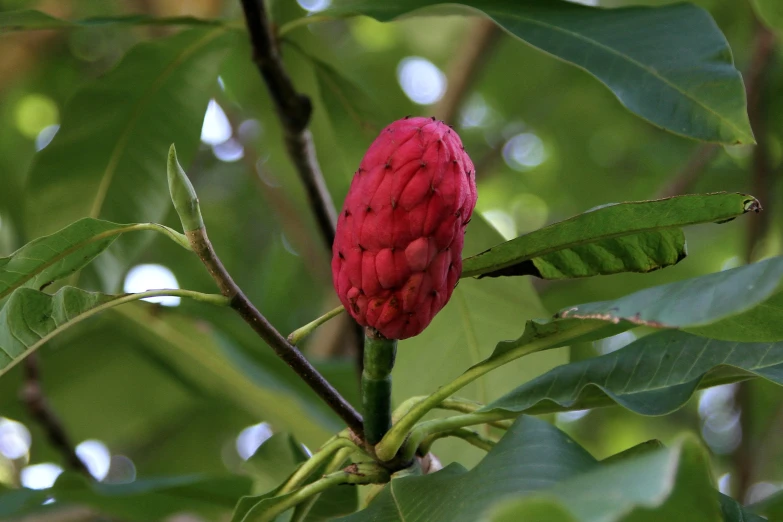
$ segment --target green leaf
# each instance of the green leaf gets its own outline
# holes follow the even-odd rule
[[[77,505],[90,507],[105,515],[141,522],[164,519],[176,513],[186,512],[214,519],[224,516],[232,510],[237,498],[249,491],[250,482],[247,478],[233,476],[217,477],[195,475],[138,480],[128,484],[107,484],[97,483],[77,474],[66,472],[60,476],[53,487],[43,490],[12,490],[0,496],[0,506],[9,508],[1,511],[3,515],[16,517],[42,511],[41,503],[48,498],[54,498],[56,503],[46,510],[56,511],[64,507]],[[3,505],[6,496],[17,499],[14,506],[9,503]]]
[[[779,31],[783,31],[783,4],[777,0],[752,0],[751,2],[758,17],[768,26]]]
[[[645,415],[663,415],[671,413],[684,405],[696,390],[719,384],[739,381],[758,376],[783,386],[783,343],[741,343],[713,340],[677,331],[666,331],[644,337],[617,351],[598,357],[560,366],[520,386],[480,410],[535,414],[609,406],[616,403],[634,412]]]
[[[300,443],[288,434],[280,433],[274,435],[262,444],[252,457],[246,463],[245,468],[255,479],[254,491],[256,495],[242,498],[238,503],[233,515],[233,521],[243,521],[263,500],[272,503],[291,495],[277,496],[280,487],[307,457]],[[356,488],[348,487],[336,487],[321,493],[305,519],[310,522],[325,520],[331,520],[335,517],[355,512],[358,506],[358,498]],[[320,478],[326,470],[328,462],[318,467],[306,484]]]
[[[645,454],[661,449],[665,447],[663,443],[655,438],[651,440],[647,441],[631,447],[621,452],[606,458],[601,461],[604,464],[613,463],[638,457]]]
[[[361,132],[365,138],[371,139],[380,132],[380,118],[377,113],[378,102],[355,82],[330,65],[302,51],[311,63],[318,85],[319,93],[332,121],[351,121]]]
[[[175,141],[184,164],[191,160],[198,146],[202,120],[210,95],[214,91],[221,62],[230,50],[235,35],[224,28],[191,30],[163,39],[137,44],[113,70],[79,90],[65,106],[60,130],[51,143],[37,155],[28,176],[26,199],[27,207],[26,230],[29,238],[51,233],[84,216],[118,222],[161,221],[170,207],[165,167],[169,144]],[[96,264],[106,289],[115,290],[124,263],[129,263],[144,241],[136,236],[117,245]],[[80,194],[68,198],[64,194]]]
[[[482,11],[511,34],[539,49],[587,71],[606,85],[626,108],[655,125],[677,134],[705,141],[724,143],[755,143],[746,110],[745,91],[740,73],[735,67],[728,43],[707,11],[689,4],[678,4],[660,7],[633,7],[613,9],[593,8],[556,0],[462,0],[459,4]],[[380,2],[369,0],[351,0],[325,13],[336,15],[363,14],[384,22],[422,7],[447,3],[442,0],[402,0],[394,2]]]
[[[434,474],[393,479],[365,510],[340,520],[347,522],[398,522],[402,521],[453,522],[484,520],[551,520],[547,518],[490,518],[489,514],[513,498],[530,499],[534,504],[526,506],[519,514],[558,514],[553,520],[604,521],[622,520],[645,521],[660,520],[665,518],[643,518],[645,513],[670,516],[674,513],[688,512],[690,521],[713,521],[718,519],[719,509],[717,494],[711,487],[708,455],[692,439],[686,439],[669,449],[659,450],[615,464],[601,464],[566,435],[548,423],[531,417],[520,417],[478,465],[469,471],[455,463]],[[546,502],[559,504],[550,508]],[[628,514],[635,518],[618,518]]]
[[[544,279],[552,280],[587,277],[627,272],[646,273],[677,264],[686,257],[687,252],[684,232],[678,228],[653,232],[649,232],[599,241],[559,251],[484,275],[490,277],[505,275],[531,275]]]
[[[692,438],[688,437],[670,449],[661,450],[615,464],[600,466],[594,470],[557,485],[549,491],[529,498],[509,502],[488,519],[494,522],[520,520],[524,518],[513,518],[514,514],[521,515],[534,508],[542,511],[548,502],[550,512],[558,514],[556,520],[586,522],[649,522],[669,519],[678,521],[685,512],[689,522],[713,522],[720,519],[721,512],[717,494],[712,488],[709,458],[704,449]],[[565,510],[571,514],[570,518],[564,515]]]
[[[556,317],[560,319],[585,319],[603,321],[627,328],[640,325],[656,328],[679,328],[702,336],[733,341],[773,342],[783,340],[783,257],[774,257],[760,262],[720,272],[642,290],[615,300],[584,304],[570,307],[559,312]]]
[[[719,193],[715,194],[681,196],[653,201],[630,202],[604,206],[495,246],[477,255],[464,259],[462,277],[531,274],[554,279],[614,273],[622,271],[649,271],[676,263],[685,255],[684,241],[679,227],[701,223],[724,222],[750,211],[759,211],[760,205],[754,197],[742,194]]]
[[[173,295],[193,297],[225,305],[227,301],[223,296],[214,296],[176,289],[153,291],[133,294],[111,295],[86,291],[76,288],[67,286],[52,295],[29,288],[19,288],[13,292],[5,305],[0,311],[0,375],[4,374],[18,362],[52,338],[78,323],[100,312],[115,306],[155,295]]]
[[[107,248],[123,233],[140,230],[153,230],[161,232],[183,246],[187,246],[187,238],[163,225],[151,224],[138,224],[122,225],[90,218],[84,218],[51,235],[34,240],[7,257],[0,259],[0,302],[17,288],[24,287],[40,289],[81,269]]]
[[[394,374],[393,399],[397,405],[414,395],[429,395],[439,386],[449,382],[474,365],[490,356],[498,339],[508,339],[519,335],[520,326],[526,319],[545,316],[546,312],[531,285],[530,280],[515,278],[513,279],[461,280],[449,302],[420,335],[399,342]],[[480,379],[460,390],[460,396],[486,404],[510,390],[510,384],[533,378],[557,365],[567,362],[567,352],[553,350],[512,362],[494,371],[491,378]],[[502,237],[478,215],[474,216],[466,234],[465,252],[478,252],[499,241]],[[461,441],[445,440],[439,443],[438,456],[445,462],[457,461],[469,466],[483,457],[483,453]]]
[[[305,461],[308,457],[301,445],[289,433],[276,433],[266,440],[246,462],[243,466],[244,470],[254,478],[254,491],[258,493],[264,493],[275,489],[279,486],[294,472],[298,465]]]
[[[83,27],[89,27],[111,25],[129,26],[142,25],[163,25],[206,26],[223,25],[223,21],[200,19],[188,16],[174,17],[164,17],[158,18],[145,15],[132,15],[108,17],[97,17],[73,21],[60,19],[36,10],[20,10],[0,12],[0,34],[17,31],[21,31]]]
[[[750,509],[743,506],[737,501],[726,495],[720,493],[719,498],[721,507],[721,511],[723,515],[723,522],[764,522],[766,519],[751,512]],[[775,518],[770,517],[769,520],[774,520]]]
[[[113,325],[122,334],[135,340],[140,349],[147,351],[190,384],[189,388],[196,388],[206,395],[228,400],[255,418],[262,419],[278,428],[301,434],[301,438],[308,444],[319,444],[332,433],[344,426],[335,415],[298,378],[285,364],[281,364],[268,347],[256,344],[258,353],[244,349],[230,338],[201,321],[196,321],[173,312],[159,313],[149,307],[140,304],[113,308],[109,316],[117,320]]]

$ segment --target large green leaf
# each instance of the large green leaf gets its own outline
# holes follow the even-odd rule
[[[233,476],[213,477],[196,475],[137,480],[128,484],[107,484],[95,483],[80,475],[65,473],[58,478],[53,487],[42,490],[10,490],[0,496],[0,513],[11,518],[42,511],[54,512],[76,505],[89,507],[103,514],[122,519],[143,522],[163,519],[177,513],[186,512],[214,519],[230,513],[238,497],[249,492],[250,482],[247,478]],[[50,506],[40,506],[47,498],[54,498],[57,502]]]
[[[631,202],[604,206],[503,243],[464,260],[462,277],[479,276],[524,275],[531,274],[550,279],[586,276],[631,271],[646,272],[676,263],[685,256],[684,240],[680,227],[701,223],[724,222],[752,210],[759,211],[759,202],[753,197],[741,194],[714,194],[681,196],[653,201]]]
[[[783,257],[775,257],[760,262],[720,272],[642,290],[615,300],[583,304],[567,308],[556,314],[559,319],[584,319],[601,321],[628,328],[639,325],[657,328],[677,328],[708,337],[733,341],[783,341]]]
[[[604,466],[557,485],[544,493],[508,503],[497,510],[489,519],[493,522],[506,522],[526,520],[523,515],[535,508],[541,517],[528,520],[590,522],[649,522],[669,519],[680,520],[686,512],[688,521],[714,522],[721,519],[721,506],[711,483],[708,456],[695,440],[687,438],[676,446],[612,465]],[[723,520],[741,520],[724,518]]]
[[[560,366],[522,385],[503,397],[484,407],[481,411],[494,411],[539,413],[600,407],[616,403],[637,413],[648,415],[662,415],[670,413],[683,406],[697,389],[725,383],[739,381],[758,376],[783,386],[783,343],[741,343],[713,340],[677,331],[666,331],[644,337],[617,351],[598,357]]]
[[[620,520],[609,516],[614,513],[644,513],[649,510],[662,515],[679,511],[689,513],[689,521],[716,521],[719,507],[716,491],[711,488],[708,457],[704,451],[689,439],[669,449],[656,451],[614,464],[601,464],[561,431],[539,419],[523,417],[516,421],[500,441],[475,468],[468,471],[456,464],[430,475],[395,479],[362,511],[340,520],[348,522],[455,522],[485,520],[488,514],[511,498],[538,498],[538,494],[563,504],[566,510],[577,515],[576,520]],[[657,518],[634,518],[630,520],[660,520]],[[501,518],[497,520],[528,520],[520,518]],[[529,520],[550,520],[546,518],[533,518]]]
[[[546,312],[540,303],[528,279],[483,280],[467,279],[460,281],[450,301],[422,334],[399,342],[394,375],[393,397],[397,405],[414,395],[426,395],[460,375],[467,368],[490,356],[499,339],[510,339],[519,335],[521,326],[527,319],[545,316]],[[481,379],[460,390],[460,396],[484,403],[499,397],[510,390],[515,383],[532,378],[568,360],[566,351],[550,351],[510,363],[494,371],[492,378]],[[474,216],[467,233],[465,251],[476,252],[498,242],[501,236],[479,216]],[[456,461],[469,465],[483,456],[480,451],[460,441],[448,440],[439,445],[438,455],[445,463]]]
[[[157,313],[148,306],[129,305],[113,309],[110,315],[117,320],[116,326],[120,332],[135,339],[140,348],[158,359],[192,387],[207,395],[226,399],[257,418],[268,422],[277,428],[300,434],[300,439],[310,445],[320,444],[330,434],[344,426],[336,416],[307,388],[300,387],[297,376],[285,364],[280,364],[269,348],[259,341],[256,350],[270,352],[268,361],[244,350],[230,338],[206,324],[174,313]]]
[[[54,294],[49,294],[29,288],[19,288],[13,292],[0,312],[0,376],[6,372],[25,357],[55,336],[63,332],[72,326],[104,310],[129,302],[147,297],[157,292],[132,294],[112,295],[85,291],[77,288],[66,286]],[[184,295],[190,292],[173,289],[160,291],[161,295]]]
[[[783,31],[783,3],[777,0],[752,0],[752,4],[759,18],[770,27],[779,31]]]
[[[593,8],[556,0],[460,0],[460,4],[482,11],[510,33],[531,45],[585,70],[603,82],[628,109],[657,126],[674,133],[706,141],[725,143],[755,143],[745,108],[745,92],[741,76],[734,66],[731,51],[725,38],[706,11],[690,4],[678,4],[654,8],[636,7],[613,9]],[[442,0],[402,0],[394,2],[380,2],[369,0],[347,0],[331,11],[335,14],[362,14],[386,21],[422,7],[446,3]]]
[[[60,130],[51,143],[37,155],[28,177],[26,227],[28,238],[49,234],[78,219],[87,216],[123,223],[146,221],[158,222],[164,217],[170,205],[165,168],[165,161],[170,143],[176,142],[180,157],[187,164],[198,146],[202,119],[222,61],[230,49],[235,35],[223,28],[190,30],[164,39],[137,44],[113,70],[79,90],[65,107]],[[129,263],[145,238],[133,237],[115,246],[97,263],[105,288],[115,290],[123,264]]]
[[[200,19],[188,16],[158,18],[145,15],[129,15],[110,17],[97,17],[80,20],[64,20],[36,10],[20,10],[0,12],[0,34],[17,31],[69,28],[83,26],[87,27],[109,25],[180,25],[187,26],[220,25],[223,21]]]
[[[50,235],[34,240],[7,257],[0,259],[0,302],[17,288],[24,287],[40,289],[81,269],[112,244],[123,233],[141,230],[154,230],[165,234],[184,246],[187,245],[187,238],[165,226],[154,224],[140,224],[122,225],[90,218],[84,218]]]

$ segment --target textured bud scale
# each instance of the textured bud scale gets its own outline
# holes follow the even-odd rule
[[[388,339],[405,339],[419,334],[448,301],[461,274],[462,264],[461,257],[465,228],[471,217],[477,198],[474,167],[458,136],[450,127],[434,119],[417,117],[399,120],[389,125],[371,145],[355,174],[338,221],[333,251],[332,268],[334,286],[343,305],[361,325],[373,327]]]

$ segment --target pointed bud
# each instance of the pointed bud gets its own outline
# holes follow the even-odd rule
[[[204,227],[204,225],[197,196],[193,186],[178,161],[174,144],[172,144],[169,151],[167,168],[169,188],[172,201],[181,221],[183,227],[183,231],[187,233]]]

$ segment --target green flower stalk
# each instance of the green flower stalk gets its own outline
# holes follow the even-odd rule
[[[365,440],[372,445],[377,444],[391,427],[391,396],[392,380],[391,373],[395,362],[397,341],[385,338],[372,328],[366,328],[365,333],[364,364],[361,380]]]

